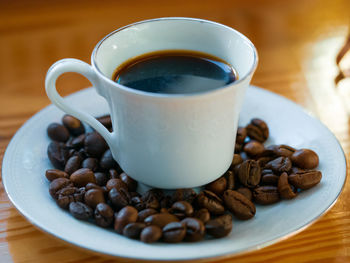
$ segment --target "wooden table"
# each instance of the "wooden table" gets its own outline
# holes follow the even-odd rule
[[[33,114],[50,103],[44,91],[44,78],[47,70],[52,63],[62,58],[73,57],[89,62],[90,54],[95,44],[106,34],[121,26],[144,19],[166,16],[180,16],[195,17],[213,20],[234,27],[249,37],[257,47],[260,57],[260,62],[252,83],[280,94],[298,103],[311,112],[333,131],[348,157],[350,150],[350,140],[348,118],[346,111],[345,94],[350,87],[349,82],[343,82],[336,90],[333,80],[337,73],[335,57],[348,32],[350,9],[350,0],[338,0],[282,1],[278,0],[206,1],[179,0],[175,1],[95,1],[91,0],[15,1],[2,0],[0,6],[0,157],[2,158],[7,145],[18,128]],[[313,225],[300,233],[279,243],[254,252],[220,261],[229,262],[350,262],[350,187],[349,181],[335,206]],[[113,259],[83,251],[60,241],[38,230],[19,214],[8,199],[1,183],[0,188],[0,262],[113,262]],[[59,80],[58,86],[62,94],[66,95],[90,85],[88,81],[79,75],[68,74]]]

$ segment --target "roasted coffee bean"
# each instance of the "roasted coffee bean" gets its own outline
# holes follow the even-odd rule
[[[62,122],[63,124],[69,131],[73,136],[77,136],[84,133],[85,132],[85,128],[81,121],[74,117],[70,115],[64,115],[62,119]]]
[[[105,192],[105,190],[108,190],[94,183],[87,183],[85,187],[86,191],[91,189],[95,189],[99,190],[103,192]]]
[[[277,158],[275,151],[276,147],[278,147],[278,145],[267,145],[269,146],[265,146],[264,152],[260,155],[263,156],[273,157]]]
[[[164,196],[160,201],[160,207],[163,208],[167,208],[171,207],[172,203],[173,205],[172,198],[172,197],[168,195],[166,196]]]
[[[288,174],[285,172],[281,174],[278,181],[278,191],[282,199],[291,199],[296,197],[296,193],[293,190],[291,186],[288,182]]]
[[[266,164],[265,168],[268,169],[270,169],[277,173],[280,173],[287,172],[291,169],[292,165],[292,164],[291,160],[287,157],[285,157],[281,156],[273,160]]]
[[[146,226],[144,223],[138,222],[134,222],[126,225],[123,230],[123,235],[129,238],[135,239],[139,239],[142,231]]]
[[[192,204],[195,199],[197,195],[195,191],[191,188],[186,188],[182,189],[177,189],[174,193],[172,197],[172,202],[181,201],[186,201]]]
[[[135,207],[138,211],[144,210],[146,206],[146,204],[145,204],[140,196],[135,196],[131,198],[131,205]]]
[[[78,170],[71,174],[70,179],[73,183],[74,185],[78,187],[82,187],[91,182],[92,183],[96,183],[95,177],[93,172],[90,169],[86,168],[82,168]]]
[[[121,173],[120,175],[120,179],[125,183],[129,191],[136,191],[137,187],[137,181],[136,181],[129,176],[125,173]]]
[[[114,229],[115,229],[117,233],[122,234],[125,226],[130,223],[136,222],[138,216],[138,212],[135,208],[130,206],[126,206],[119,211],[116,218],[115,217]]]
[[[78,152],[74,149],[69,149],[68,154],[68,159],[72,157],[73,156],[79,156],[80,158],[79,152]],[[66,147],[70,148],[68,147],[70,147],[66,142]]]
[[[130,196],[126,189],[125,188],[121,188],[117,189],[118,188],[113,188],[108,192],[109,199],[113,205],[117,210],[119,210],[125,207],[130,204]]]
[[[161,198],[161,196],[157,194],[157,192],[150,190],[146,192],[141,197],[144,203],[146,208],[151,208],[156,209],[156,210],[160,208],[160,204],[159,201]]]
[[[69,186],[73,186],[73,184],[69,179],[65,178],[56,178],[58,179],[54,179],[50,184],[49,188],[49,192],[52,197],[56,199],[56,193],[60,190],[64,188]]]
[[[91,218],[93,214],[93,210],[88,206],[85,204],[81,202],[71,202],[69,205],[69,211],[76,219],[83,220],[87,220]]]
[[[245,144],[243,148],[244,152],[246,152],[248,156],[253,157],[255,157],[261,155],[264,151],[264,145],[257,141],[253,140]]]
[[[230,190],[226,190],[223,196],[225,204],[225,205],[229,211],[233,213],[238,219],[246,220],[251,218],[255,215],[256,211],[256,209],[253,203],[247,198],[242,194],[236,191]]]
[[[178,222],[179,220],[177,217],[169,213],[159,213],[151,215],[144,219],[144,223],[146,223],[146,225],[156,225],[162,228],[166,225],[171,222]]]
[[[243,185],[251,188],[256,186],[260,182],[261,176],[261,170],[259,164],[254,160],[247,160],[240,164],[240,166],[238,172],[238,177],[240,181]]]
[[[102,187],[96,184],[92,183],[87,183],[85,186],[85,190],[87,191],[91,189],[96,189],[102,191]]]
[[[130,191],[132,192],[129,192],[131,197],[137,197],[135,196],[140,197],[141,197],[141,194],[135,191]]]
[[[55,142],[57,141],[53,141],[48,145],[47,154],[49,159],[53,166],[58,169],[63,170],[64,168],[69,155],[69,151],[65,146],[63,143]]]
[[[298,188],[305,190],[311,188],[316,185],[321,181],[322,177],[322,173],[319,171],[314,170],[310,170],[308,171],[301,171],[298,173],[290,174],[288,178],[289,183]]]
[[[96,189],[103,192],[105,196],[108,194],[107,188],[106,188],[102,186],[100,186],[94,183],[89,183],[85,186],[85,190],[87,191],[91,189]]]
[[[103,191],[99,189],[91,189],[87,191],[86,192],[84,198],[85,203],[89,206],[93,208],[94,208],[100,203],[105,203],[105,200]]]
[[[246,128],[242,127],[238,127],[237,132],[236,139],[236,143],[241,144],[243,144],[247,136],[247,132]]]
[[[290,199],[296,196],[298,188],[307,189],[320,182],[322,175],[319,171],[309,170],[317,167],[319,159],[316,153],[307,149],[296,150],[288,145],[272,145],[264,147],[262,143],[268,138],[269,131],[265,122],[258,119],[252,119],[250,124],[245,128],[240,127],[237,131],[237,138],[234,157],[228,171],[218,179],[206,185],[204,190],[197,195],[193,189],[177,189],[172,196],[166,196],[161,189],[152,189],[141,195],[136,192],[137,182],[127,175],[114,160],[106,142],[97,132],[86,134],[82,133],[74,134],[67,125],[59,127],[53,125],[50,131],[56,136],[60,129],[69,129],[67,140],[53,141],[48,147],[48,155],[51,162],[57,169],[50,169],[46,171],[46,177],[50,182],[50,193],[60,207],[65,209],[69,208],[71,214],[78,219],[87,220],[94,214],[96,224],[105,227],[111,226],[114,219],[114,228],[118,233],[122,233],[128,238],[140,239],[144,242],[155,242],[163,236],[163,242],[196,241],[202,239],[206,230],[209,235],[218,238],[226,236],[232,231],[232,215],[225,214],[225,208],[233,213],[237,218],[248,219],[254,216],[256,212],[252,199],[258,204],[270,204],[276,202],[281,198]],[[107,123],[105,127],[111,128],[110,116],[102,116],[101,121]],[[69,115],[67,120],[71,118],[85,129],[81,122]],[[69,131],[74,137],[69,137]]]
[[[130,198],[139,197],[141,198],[141,194],[137,192],[133,191],[131,192],[129,192]]]
[[[253,192],[254,201],[259,204],[266,205],[275,203],[279,201],[280,199],[277,187],[275,186],[261,186],[254,189]]]
[[[203,208],[201,209],[200,209],[194,212],[194,217],[198,218],[200,220],[204,223],[205,223],[210,220],[210,214],[208,210],[209,209]]]
[[[105,192],[108,197],[108,192],[109,192],[106,186],[101,186],[101,189],[102,187],[104,194]]]
[[[110,190],[113,188],[120,189],[120,188],[124,188],[126,190],[128,189],[126,184],[120,179],[109,179],[106,184],[107,189]]]
[[[267,185],[277,185],[279,177],[275,174],[274,173],[271,169],[264,169],[263,171],[262,169],[262,174],[260,184]]]
[[[141,194],[137,192],[133,191],[129,192],[131,197],[137,197],[135,196],[140,197],[141,197]]]
[[[100,165],[102,169],[107,170],[111,169],[115,167],[116,167],[116,163],[115,160],[114,160],[111,152],[109,148],[108,150],[105,151],[100,160]]]
[[[231,232],[233,225],[232,221],[232,217],[230,214],[226,214],[221,216],[214,219],[208,221],[205,225],[206,232],[210,235],[216,238],[220,238],[226,236]]]
[[[80,168],[81,162],[81,158],[78,156],[71,156],[67,161],[64,170],[66,173],[71,174],[78,170]]]
[[[107,150],[108,146],[104,139],[101,135],[96,132],[92,132],[87,134],[86,135],[84,143],[85,144],[85,148],[84,148],[86,152],[90,156],[98,158]]]
[[[112,124],[110,115],[103,115],[103,116],[96,118],[101,124],[107,128],[107,129],[112,128]]]
[[[192,205],[186,201],[176,201],[172,206],[170,210],[170,212],[179,218],[182,219],[186,217],[192,216],[194,211]]]
[[[259,156],[264,157],[275,157],[272,159],[275,159],[277,157],[275,151],[276,147],[278,147],[278,145],[270,145],[265,147],[263,153]]]
[[[98,160],[96,158],[88,157],[90,158],[86,158],[82,163],[82,167],[84,168],[88,168],[94,172],[96,172],[98,170],[99,166]]]
[[[82,159],[80,154],[78,150],[70,148],[71,147],[68,142],[67,144],[66,142],[66,147],[69,148],[68,157],[68,159],[72,157],[73,156],[78,156]]]
[[[304,169],[293,166],[291,170],[288,172],[291,174],[303,173],[307,171],[310,171],[305,169]]]
[[[261,157],[257,159],[257,161],[260,167],[263,168],[265,167],[267,163],[275,159],[275,157],[265,156],[266,157]]]
[[[71,142],[70,143],[71,147],[78,150],[82,148],[84,145],[85,138],[85,134],[82,134],[77,137],[73,138]]]
[[[279,178],[280,177],[272,173],[270,174],[268,174],[262,175],[261,179],[260,184],[265,185],[277,185]]]
[[[165,196],[163,190],[155,188],[149,190],[142,196],[147,195],[153,195],[155,196],[157,200],[161,200]]]
[[[262,143],[266,141],[269,136],[269,130],[267,125],[264,121],[260,119],[255,118],[253,119],[252,119],[249,125],[246,126],[247,134],[251,139],[258,141]]]
[[[169,210],[168,209],[163,207],[164,208],[160,208],[160,213],[169,213]]]
[[[282,145],[276,145],[274,149],[274,152],[276,156],[290,157],[288,158],[290,158],[295,151],[297,150],[292,147],[287,145],[280,144]]]
[[[274,174],[274,172],[270,169],[263,169],[261,172],[262,177],[264,175],[270,174]]]
[[[233,190],[234,189],[236,185],[234,173],[232,171],[228,170],[224,175],[225,179],[226,177],[226,181],[227,183],[225,191],[227,189]]]
[[[223,177],[221,177],[210,183],[205,186],[206,189],[218,195],[222,195],[224,191],[225,191],[227,186],[227,182],[226,178],[222,176]]]
[[[205,227],[202,221],[196,218],[191,217],[187,217],[181,221],[181,225],[182,224],[186,226],[186,232],[185,239],[186,241],[195,242],[200,240],[203,239],[205,232]]]
[[[95,172],[94,174],[96,182],[96,184],[98,184],[100,186],[105,186],[108,180],[108,178],[106,174],[101,172]]]
[[[243,144],[235,143],[234,154],[239,154],[243,149]]]
[[[152,243],[157,241],[161,238],[162,234],[162,230],[160,227],[153,225],[149,226],[147,226],[141,231],[140,238],[141,241],[147,243]]]
[[[69,176],[66,172],[56,169],[48,169],[47,171],[46,169],[45,175],[46,177],[50,182],[58,178],[67,178],[68,180]]]
[[[112,208],[108,205],[105,203],[98,203],[96,207],[94,212],[94,216],[96,224],[102,227],[108,227],[112,225],[114,218],[114,212]]]
[[[69,148],[69,157],[74,156],[72,155],[77,155],[76,150],[76,148],[75,150],[72,144],[72,140],[73,142],[74,137],[72,137],[68,139],[65,143],[65,146],[68,150]],[[75,153],[75,154],[72,153],[76,152]],[[72,151],[73,150],[75,151]]]
[[[243,162],[243,160],[240,154],[234,154],[234,155],[231,166],[233,166],[233,167]]]
[[[78,155],[83,159],[89,158],[88,157],[88,156],[84,149],[85,148],[81,148],[78,152]]]
[[[296,151],[292,154],[291,159],[294,165],[300,168],[307,169],[313,169],[317,167],[319,163],[319,159],[317,154],[313,151],[309,149],[301,149]]]
[[[63,125],[56,123],[51,123],[47,128],[47,133],[51,140],[52,139],[53,141],[62,142],[66,142],[69,138],[70,136],[68,131]]]
[[[58,205],[60,207],[64,209],[68,209],[70,203],[73,202],[83,202],[84,198],[85,191],[84,188],[70,187],[66,187],[56,192],[56,202]]]
[[[152,208],[147,208],[142,210],[138,213],[138,217],[137,221],[140,222],[144,222],[144,219],[151,215],[159,213],[157,212],[158,211]]]
[[[120,179],[120,177],[118,171],[115,169],[109,169],[108,173],[111,180],[112,179]]]
[[[162,207],[159,209],[159,213],[170,213],[171,209],[172,208],[168,208]]]
[[[181,242],[184,238],[186,234],[186,226],[183,224],[179,222],[172,222],[163,227],[162,233],[163,237],[163,241],[170,243],[176,243]]]
[[[224,208],[222,199],[212,192],[207,190],[203,190],[205,191],[200,192],[198,196],[197,197],[197,202],[199,207],[208,209],[209,212],[214,215],[218,215],[223,214],[225,210]]]
[[[160,208],[159,213],[170,213],[168,208]]]
[[[240,163],[239,165],[235,166],[232,172],[233,172],[234,178],[233,176],[234,180],[234,188],[238,188],[237,187],[240,183],[238,176],[239,171],[240,167]]]
[[[248,200],[252,201],[253,197],[252,192],[249,188],[245,187],[241,187],[237,189],[237,193],[238,192],[245,196]]]

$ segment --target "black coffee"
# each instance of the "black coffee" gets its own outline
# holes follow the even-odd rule
[[[142,55],[127,61],[115,70],[113,80],[122,85],[138,90],[156,93],[179,94],[201,92],[219,88],[231,83],[237,79],[237,75],[232,67],[224,61],[218,58],[205,53],[180,50],[170,50],[166,51],[159,51]]]

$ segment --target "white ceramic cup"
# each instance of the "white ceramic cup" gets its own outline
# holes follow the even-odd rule
[[[103,136],[108,144],[115,159],[126,173],[136,180],[149,186],[168,189],[195,187],[211,182],[221,176],[230,166],[234,153],[235,139],[239,115],[245,92],[256,68],[258,59],[255,47],[245,36],[233,29],[221,24],[205,20],[189,18],[162,18],[143,21],[126,26],[111,33],[101,40],[94,49],[91,59],[91,65],[75,59],[63,59],[52,65],[46,76],[46,92],[51,101],[64,111],[87,123]],[[204,92],[188,94],[163,94],[140,91],[115,83],[111,78],[115,69],[124,62],[139,55],[160,50],[173,50],[175,49],[200,51],[220,58],[232,65],[240,79],[224,87]],[[92,116],[66,103],[58,93],[55,84],[58,77],[67,72],[74,72],[82,74],[93,84],[99,95],[103,96],[108,102],[114,131],[110,132]],[[95,106],[91,97],[91,106]]]

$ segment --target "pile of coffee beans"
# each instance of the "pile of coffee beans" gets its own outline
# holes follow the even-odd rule
[[[86,131],[84,125],[77,119],[69,115],[64,115],[61,123],[53,123],[48,126],[47,133],[51,140],[47,151],[48,157],[55,169],[46,170],[46,178],[50,181],[49,192],[60,208],[68,210],[75,219],[90,221],[103,228],[113,228],[119,234],[148,243],[159,241],[174,243],[184,241],[195,242],[203,239],[206,235],[217,239],[228,235],[232,229],[232,214],[236,219],[245,220],[255,217],[256,209],[255,204],[266,205],[275,203],[282,199],[294,199],[300,191],[308,189],[318,184],[322,176],[320,171],[315,170],[319,162],[317,154],[310,149],[296,149],[287,145],[271,145],[266,147],[262,144],[269,138],[269,128],[263,120],[254,119],[245,127],[238,127],[234,158],[228,171],[218,179],[202,187],[199,193],[191,189],[178,189],[170,194],[159,189],[152,189],[142,194],[137,192],[137,182],[127,175],[113,158],[110,150],[104,139],[95,131]],[[97,118],[108,130],[113,129],[109,115]]]

